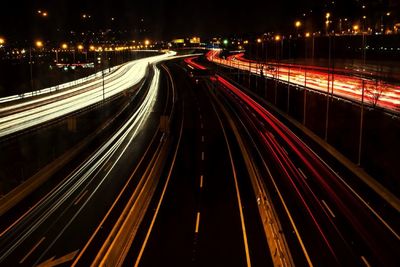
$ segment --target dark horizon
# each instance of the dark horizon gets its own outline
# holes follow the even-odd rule
[[[10,38],[22,40],[36,38],[63,38],[62,33],[73,31],[108,29],[125,31],[134,33],[144,29],[147,32],[140,34],[144,37],[159,39],[169,39],[193,35],[207,38],[220,35],[232,35],[246,33],[258,33],[268,31],[282,31],[293,28],[293,22],[303,12],[317,6],[318,1],[310,0],[300,3],[287,0],[272,2],[251,1],[241,5],[224,0],[214,3],[210,1],[202,3],[181,0],[165,1],[156,0],[150,3],[135,3],[125,0],[114,3],[108,0],[98,1],[91,0],[87,1],[65,0],[55,1],[43,0],[36,3],[28,2],[21,4],[16,2],[7,4],[0,12],[0,35],[10,36]],[[48,16],[43,18],[35,12],[40,10],[47,12]],[[91,16],[83,19],[84,14]],[[277,14],[272,16],[266,14]]]

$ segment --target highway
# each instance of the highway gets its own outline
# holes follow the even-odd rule
[[[6,136],[55,119],[72,113],[108,99],[141,82],[145,77],[148,65],[175,55],[175,52],[168,52],[162,55],[141,59],[126,63],[120,66],[103,78],[95,75],[92,79],[77,86],[74,85],[52,93],[27,98],[22,101],[18,99],[11,101],[7,101],[0,106],[0,137]]]
[[[150,159],[159,153],[158,146],[166,144],[165,135],[160,131],[159,122],[161,114],[170,115],[173,109],[174,93],[160,78],[161,74],[160,67],[152,63],[151,68],[152,79],[132,97],[128,111],[132,112],[120,128],[118,128],[96,152],[92,154],[48,193],[36,203],[32,203],[30,208],[22,215],[1,230],[0,237],[0,266],[30,266],[34,265],[45,266],[72,261],[86,245],[95,231],[110,211],[124,207],[130,193],[125,190],[140,189],[147,178],[144,174]],[[142,204],[139,209],[146,210],[146,199],[151,199],[151,194],[136,199]],[[110,218],[114,221],[107,230],[111,230],[119,216]],[[120,200],[122,204],[115,205],[116,198]],[[100,247],[103,241],[93,244]],[[154,63],[164,59],[159,57]]]
[[[227,115],[232,117],[241,130],[242,139],[247,141],[249,149],[253,151],[253,157],[258,163],[259,172],[264,173],[263,180],[266,184],[280,217],[290,247],[293,252],[294,261],[311,266],[396,266],[397,262],[396,251],[400,250],[399,222],[398,211],[394,211],[393,216],[385,216],[382,210],[372,207],[371,199],[367,199],[346,181],[348,177],[342,177],[311,149],[297,136],[271,113],[240,89],[221,76],[217,75],[211,78],[214,85],[211,90],[229,111]]]
[[[361,185],[356,185],[343,166],[331,166],[319,150],[314,150],[253,95],[221,74],[202,65],[194,55],[185,58],[163,55],[139,65],[144,74],[148,68],[147,80],[132,94],[121,123],[99,147],[49,191],[16,217],[0,225],[0,266],[53,266],[57,265],[82,266],[398,266],[397,253],[400,249],[400,223],[397,209],[371,190],[360,191]],[[39,101],[38,106],[52,105],[100,89],[94,86],[63,97]],[[30,110],[17,106],[14,116]],[[137,83],[139,78],[132,72],[130,78]],[[94,97],[102,101],[99,90]],[[133,63],[129,72],[139,63]],[[112,81],[121,80],[122,74]]]
[[[268,63],[245,59],[243,53],[241,53],[229,56],[225,59],[219,58],[220,50],[209,51],[207,55],[208,60],[230,67],[246,71],[266,77],[279,80],[285,83],[289,83],[297,86],[304,87],[324,93],[332,94],[336,96],[358,102],[364,101],[364,103],[368,105],[381,107],[396,113],[400,112],[400,86],[368,77],[374,73],[370,73],[362,79],[362,73],[343,69],[334,69],[334,74],[332,74],[333,70],[321,67],[311,66],[296,64],[286,64],[274,62],[268,62]]]
[[[125,266],[273,266],[257,205],[257,199],[253,191],[239,147],[225,119],[220,114],[209,95],[207,85],[202,82],[197,84],[187,76],[187,70],[183,70],[181,64],[168,63],[176,85],[183,115],[183,126],[179,148],[175,163],[170,170],[170,174],[165,174],[169,182],[162,197],[157,197],[154,206],[155,213],[150,215],[148,226],[142,227],[142,241],[135,242],[125,263]]]

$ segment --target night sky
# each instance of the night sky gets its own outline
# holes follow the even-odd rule
[[[317,2],[319,6],[324,1],[312,0],[299,1],[287,0],[268,1],[264,0],[256,1],[240,1],[222,0],[218,1],[152,0],[135,1],[131,0],[79,0],[30,0],[14,1],[3,2],[0,11],[0,35],[7,35],[13,38],[29,38],[39,34],[43,34],[44,29],[50,35],[58,29],[64,31],[87,29],[93,30],[106,28],[128,30],[138,28],[140,19],[144,18],[144,23],[141,27],[149,29],[148,37],[166,39],[184,36],[197,35],[204,37],[249,33],[257,33],[267,31],[283,31],[289,27],[293,27],[293,22],[303,11],[315,7]],[[49,16],[45,19],[41,18],[34,12],[39,9],[49,11]],[[85,21],[81,19],[82,14],[88,14],[92,16],[91,21]],[[111,21],[112,16],[116,19]]]

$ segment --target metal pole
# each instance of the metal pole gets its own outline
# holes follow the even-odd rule
[[[358,158],[358,160],[357,165],[361,166],[361,162],[362,144],[363,127],[364,115],[364,100],[365,82],[363,78],[362,83],[362,91],[361,104],[360,121],[359,141]]]
[[[291,70],[291,66],[289,63],[288,73],[288,77],[287,94],[287,112],[289,115],[290,107],[290,80]],[[290,38],[289,41],[289,62],[292,60],[290,60],[291,58],[291,47]]]
[[[268,80],[268,42],[267,44],[268,40],[267,38],[265,48],[266,48],[265,51],[266,49],[265,54],[266,52],[265,57],[265,74],[266,72],[265,79],[265,99],[267,99]]]
[[[326,113],[325,132],[325,136],[324,138],[326,142],[328,138],[328,133],[329,121],[328,123],[329,115],[329,104],[330,86],[330,76],[331,58],[331,37],[329,34],[328,39],[328,43],[329,41],[328,48],[329,46],[328,55],[328,81],[327,86],[326,105]]]
[[[306,115],[307,97],[307,70],[308,69],[304,68],[304,98],[303,105],[304,103],[303,110],[303,125],[306,125]],[[305,37],[305,60],[307,56],[307,44],[306,40],[307,40]]]
[[[32,96],[34,92],[34,88],[33,73],[32,58],[32,48],[31,46],[29,50],[29,54],[30,60],[29,58],[30,74],[30,78],[31,86]]]

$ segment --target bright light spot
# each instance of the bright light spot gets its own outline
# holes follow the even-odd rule
[[[0,38],[0,45],[4,45],[5,43],[5,39],[1,37]]]
[[[261,38],[258,38],[257,41],[259,43],[263,42],[262,41]]]
[[[145,40],[144,44],[146,45],[146,46],[150,44],[150,41],[149,40]]]
[[[329,19],[331,15],[328,11],[326,14],[326,19]]]
[[[305,37],[308,37],[306,38],[310,37],[310,33],[308,31],[306,34],[305,32]]]
[[[43,42],[39,40],[35,42],[36,47],[40,48],[43,47]]]
[[[224,39],[223,42],[224,45],[227,45],[228,44],[228,40],[226,39]]]
[[[302,24],[301,21],[296,21],[295,24],[296,29],[297,28],[301,27]]]
[[[83,45],[78,45],[77,49],[78,47],[78,50],[83,50],[84,46],[83,48]]]
[[[65,50],[66,49],[68,48],[68,45],[65,43],[64,42],[61,46],[61,48]]]
[[[280,41],[281,40],[281,36],[280,35],[276,35],[275,37],[275,41]]]

